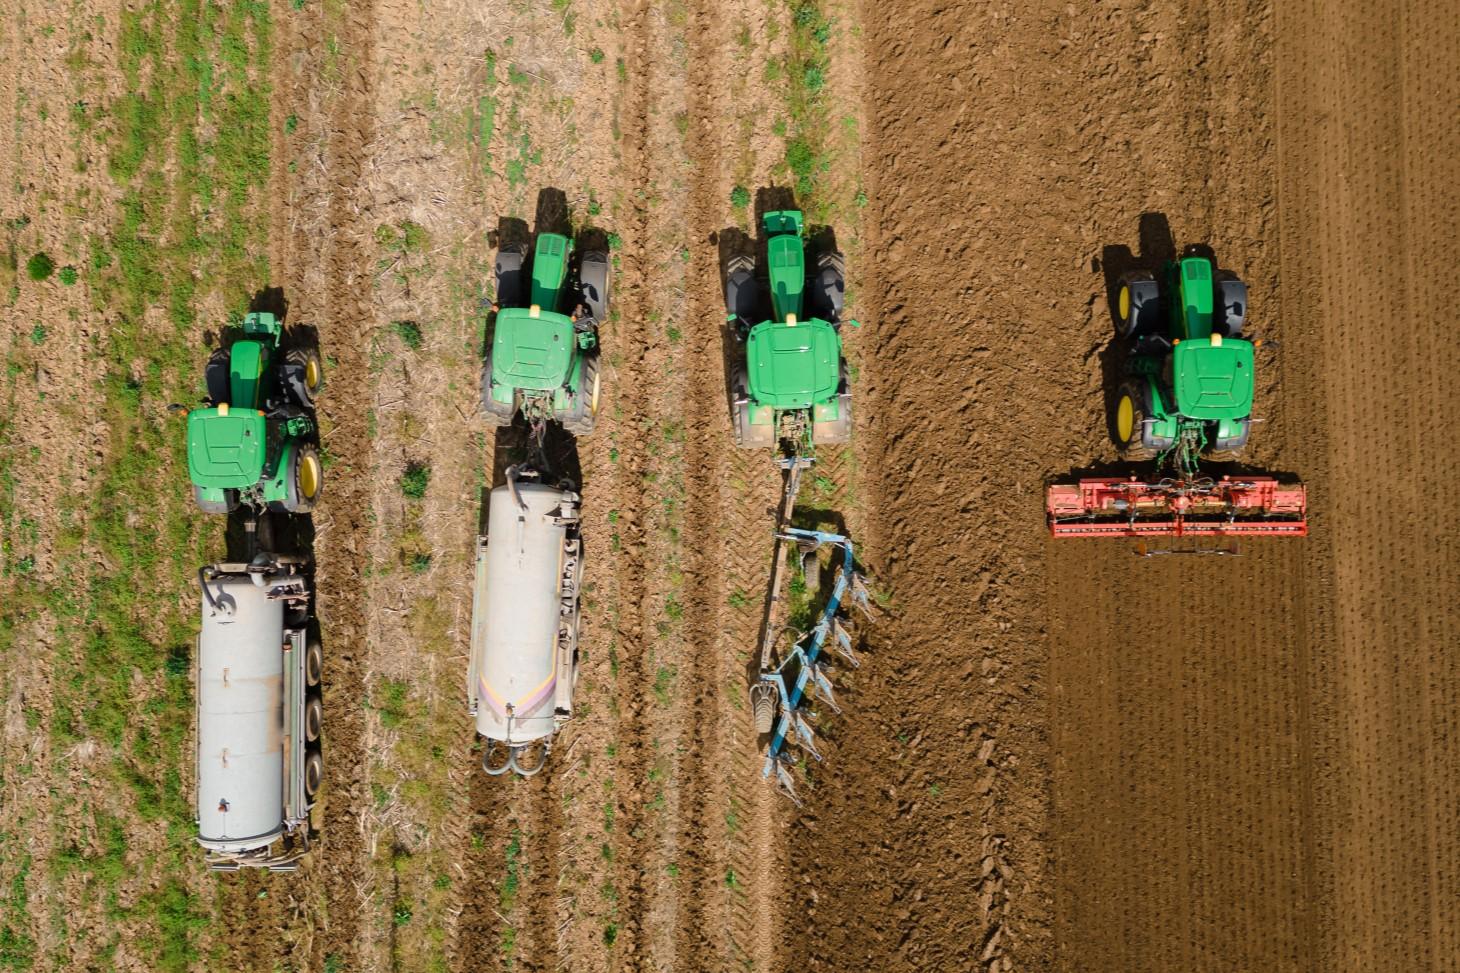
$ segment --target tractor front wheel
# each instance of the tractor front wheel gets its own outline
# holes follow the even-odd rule
[[[1126,382],[1122,386],[1117,396],[1112,426],[1113,437],[1123,460],[1137,462],[1155,458],[1158,452],[1144,444],[1143,433],[1147,410],[1144,390],[1135,382]]]
[[[577,437],[586,436],[592,433],[596,425],[596,414],[598,409],[600,390],[600,378],[596,356],[587,356],[584,360],[577,389],[574,392],[570,409],[563,417],[562,424],[565,431]]]
[[[224,498],[221,502],[205,499],[202,487],[194,485],[195,502],[201,511],[211,514],[227,514],[237,509],[239,504],[238,491],[229,489],[223,490]]]
[[[292,452],[285,485],[286,495],[283,503],[284,511],[295,514],[311,513],[322,487],[322,466],[319,455],[314,446],[300,443]]]
[[[497,427],[504,427],[512,424],[516,410],[515,402],[505,404],[496,401],[491,395],[492,379],[492,357],[488,351],[483,364],[481,383],[483,413],[490,425]]]

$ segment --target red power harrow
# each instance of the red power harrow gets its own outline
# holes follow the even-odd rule
[[[1190,537],[1269,536],[1303,537],[1307,534],[1306,490],[1302,484],[1280,484],[1275,478],[1258,476],[1241,478],[1225,476],[1219,479],[1204,477],[1189,480],[1167,479],[1145,483],[1134,478],[1084,478],[1076,484],[1054,484],[1047,489],[1047,513],[1053,537],[1125,537],[1186,536]]]

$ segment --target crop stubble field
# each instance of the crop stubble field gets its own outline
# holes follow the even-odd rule
[[[1456,532],[1439,507],[1456,465],[1442,438],[1458,418],[1441,269],[1456,264],[1458,133],[1445,119],[1460,100],[1460,17],[1445,3],[968,4],[489,2],[26,3],[0,27],[0,104],[6,113],[4,415],[0,422],[4,730],[0,969],[1136,970],[1451,969],[1457,943]],[[168,401],[189,401],[216,328],[252,300],[266,300],[317,334],[330,382],[321,409],[328,494],[313,524],[327,662],[327,773],[320,848],[302,874],[207,876],[189,846],[189,573],[222,549],[222,529],[189,511]],[[579,715],[540,778],[491,782],[480,773],[463,699],[472,543],[482,491],[521,450],[520,431],[492,435],[474,415],[494,234],[564,218],[604,233],[615,255],[614,318],[605,328],[605,408],[595,435],[579,443],[588,560]],[[733,449],[725,408],[720,261],[789,190],[849,255],[858,425],[852,449],[823,452],[804,506],[846,520],[889,605],[865,637],[863,669],[835,677],[844,716],[820,721],[825,756],[798,812],[763,786],[744,694],[779,482],[770,460]],[[1252,287],[1255,327],[1269,338],[1252,463],[1308,482],[1316,527],[1307,541],[1246,545],[1243,558],[1136,558],[1124,546],[1044,540],[1043,483],[1112,458],[1104,436],[1107,267],[1160,249],[1162,221],[1181,243],[1206,240]],[[25,261],[43,249],[77,274],[32,282]]]

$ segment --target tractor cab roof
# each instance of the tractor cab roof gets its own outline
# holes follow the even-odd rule
[[[497,384],[519,389],[544,391],[559,388],[566,383],[576,346],[574,326],[569,316],[535,307],[528,308],[504,308],[498,313],[492,347],[492,381]]]
[[[1204,340],[1179,341],[1173,349],[1171,358],[1172,382],[1178,412],[1184,416],[1201,420],[1240,419],[1250,416],[1254,392],[1253,345],[1246,340],[1225,338],[1213,332]]]
[[[225,403],[214,408],[195,409],[189,413],[187,423],[187,449],[189,472],[192,482],[198,486],[225,489],[242,489],[256,484],[262,476],[266,460],[267,438],[267,423],[263,413],[254,409],[230,409]]]
[[[1205,339],[1211,334],[1215,305],[1215,289],[1212,264],[1208,257],[1184,257],[1179,264],[1181,331],[1178,337],[1189,339]]]
[[[840,379],[841,342],[836,330],[826,321],[814,318],[800,323],[792,316],[783,322],[764,321],[752,328],[747,340],[747,364],[751,396],[757,404],[784,410],[804,409],[830,400],[837,392]]]

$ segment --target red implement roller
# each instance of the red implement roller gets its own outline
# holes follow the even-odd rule
[[[1302,537],[1307,535],[1306,490],[1302,484],[1282,484],[1272,477],[1223,478],[1142,482],[1134,478],[1084,478],[1076,484],[1053,484],[1047,490],[1047,517],[1053,537],[1246,536],[1275,536]]]

